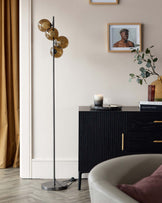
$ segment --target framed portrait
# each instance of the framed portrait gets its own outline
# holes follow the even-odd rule
[[[107,25],[108,27],[108,51],[111,52],[131,52],[132,49],[139,49],[139,51],[142,51],[142,42],[141,31],[141,27],[142,25],[138,23],[112,23]]]
[[[119,0],[89,0],[90,4],[118,4]]]

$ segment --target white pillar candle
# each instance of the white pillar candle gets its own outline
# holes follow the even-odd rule
[[[103,95],[94,95],[94,100],[98,101],[103,100]]]
[[[103,95],[94,95],[94,105],[97,106],[103,106]]]

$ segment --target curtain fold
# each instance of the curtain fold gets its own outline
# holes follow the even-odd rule
[[[4,168],[12,166],[15,167],[19,167],[19,0],[0,0],[0,168]]]

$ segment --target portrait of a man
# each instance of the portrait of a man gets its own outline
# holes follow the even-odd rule
[[[108,51],[111,52],[131,52],[132,49],[139,49],[140,52],[142,48],[141,28],[142,25],[139,23],[109,23],[108,26]]]
[[[128,40],[129,36],[129,30],[127,29],[121,29],[120,32],[121,40],[117,42],[112,46],[115,47],[134,47],[134,43],[133,42]]]

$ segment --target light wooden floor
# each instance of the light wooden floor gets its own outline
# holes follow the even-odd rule
[[[19,169],[16,169],[11,168],[7,169],[0,169],[0,203],[38,203],[36,202],[45,203],[90,203],[89,193],[87,180],[83,180],[82,183],[82,190],[78,191],[77,187],[78,181],[74,182],[67,190],[61,191],[46,191],[41,189],[41,183],[44,183],[49,181],[47,180],[42,180],[34,179],[36,180],[27,179],[23,179],[19,178]]]

